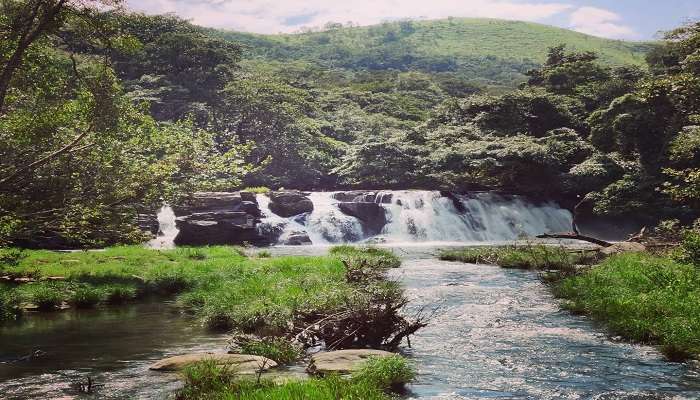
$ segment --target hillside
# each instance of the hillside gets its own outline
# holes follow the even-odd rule
[[[443,20],[394,22],[365,27],[343,27],[339,25],[323,31],[292,34],[264,35],[227,31],[214,31],[216,35],[245,45],[249,56],[277,61],[305,60],[336,68],[381,70],[385,69],[418,70],[433,72],[452,72],[473,80],[496,85],[511,85],[522,80],[524,72],[543,62],[548,48],[565,43],[570,49],[580,51],[593,51],[599,54],[603,62],[612,65],[630,64],[644,65],[644,55],[652,47],[651,43],[618,41],[596,37],[564,29],[534,23],[487,19],[463,19],[451,18]]]

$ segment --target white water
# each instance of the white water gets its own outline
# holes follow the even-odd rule
[[[159,231],[156,238],[152,239],[148,244],[148,247],[155,248],[170,248],[174,247],[174,240],[179,231],[176,226],[175,221],[176,217],[172,208],[166,205],[164,205],[158,212],[157,217],[159,224]]]
[[[388,223],[379,235],[382,241],[391,243],[430,242],[461,242],[468,243],[508,241],[548,232],[569,231],[571,224],[571,214],[554,203],[536,205],[523,198],[515,196],[504,197],[493,193],[477,193],[458,197],[465,212],[458,211],[451,199],[432,191],[384,191],[377,195],[377,203],[382,197],[391,195],[391,203],[381,204],[386,210]],[[274,227],[281,230],[280,243],[293,232],[306,232],[314,244],[361,242],[372,238],[364,235],[361,221],[354,217],[343,214],[337,207],[338,201],[333,198],[334,192],[314,192],[309,196],[315,206],[312,214],[285,218],[279,217],[269,210],[269,199],[264,195],[258,195],[257,199],[264,216],[260,225],[262,230]]]

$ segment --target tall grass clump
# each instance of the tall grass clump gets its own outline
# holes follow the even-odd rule
[[[210,360],[194,364],[184,370],[185,386],[177,395],[178,400],[198,400],[202,399],[217,400],[325,400],[333,399],[388,400],[395,398],[389,391],[393,388],[397,388],[413,379],[415,375],[411,366],[398,355],[384,360],[372,359],[360,371],[349,378],[344,378],[334,374],[319,378],[288,382],[278,385],[266,379],[256,379],[239,376],[229,367],[218,365]]]
[[[540,270],[554,270],[571,273],[575,271],[576,265],[591,263],[595,258],[585,252],[572,252],[561,246],[530,245],[522,246],[490,247],[480,247],[451,250],[443,250],[439,255],[440,259],[448,261],[456,261],[479,264],[493,264],[506,268]]]
[[[573,311],[587,314],[607,325],[612,332],[634,341],[657,344],[670,360],[682,360],[700,353],[700,271],[694,266],[677,262],[670,259],[639,253],[630,253],[613,256],[599,265],[579,275],[567,278],[554,287],[556,295],[566,300],[563,306]]]
[[[285,337],[267,337],[261,338],[248,335],[238,335],[233,337],[231,341],[232,345],[232,351],[239,353],[263,356],[276,362],[281,365],[291,364],[297,360],[302,356],[302,352],[300,346]]]

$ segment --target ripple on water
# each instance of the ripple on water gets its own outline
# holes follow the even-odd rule
[[[413,386],[410,398],[450,400],[455,399],[640,399],[700,399],[700,379],[697,372],[686,365],[666,362],[654,348],[610,340],[602,329],[597,328],[587,319],[561,311],[555,299],[533,273],[481,266],[422,259],[406,260],[403,268],[393,273],[406,284],[414,311],[422,307],[441,307],[440,311],[429,325],[412,338],[413,349],[408,350],[419,370],[419,378]]]

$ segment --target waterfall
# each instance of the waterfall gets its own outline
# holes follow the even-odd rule
[[[170,206],[165,205],[157,212],[157,217],[159,224],[159,231],[156,238],[152,239],[148,244],[148,247],[155,248],[170,248],[174,247],[174,240],[178,233],[179,232],[174,221],[176,217],[173,210]]]
[[[530,237],[547,232],[570,231],[572,215],[553,202],[536,204],[521,196],[505,196],[487,192],[447,197],[436,191],[402,191],[383,191],[359,196],[362,201],[373,201],[385,209],[387,223],[378,235],[367,235],[362,222],[358,218],[344,214],[338,207],[339,201],[334,199],[335,192],[313,192],[308,196],[315,206],[313,212],[288,218],[279,217],[269,210],[269,198],[265,195],[258,195],[257,200],[263,215],[258,229],[262,232],[279,234],[278,243],[283,243],[291,235],[306,234],[313,244],[322,244],[371,241],[393,243],[418,242],[447,242],[476,243],[509,241],[524,237]]]

